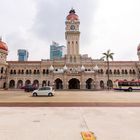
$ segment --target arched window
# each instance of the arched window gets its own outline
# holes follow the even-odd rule
[[[49,74],[49,70],[47,68],[46,73],[47,74]]]
[[[1,70],[1,74],[4,72],[4,68],[2,66]]]
[[[125,68],[125,74],[128,74],[127,70]]]
[[[120,70],[118,68],[117,73],[118,74],[120,74]]]
[[[36,74],[36,70],[34,70],[34,74]]]
[[[136,73],[134,69],[133,68],[133,73],[135,76]]]
[[[114,71],[114,74],[116,74],[116,68]]]
[[[22,70],[22,74],[24,74],[24,70]]]
[[[106,71],[106,74],[108,74],[108,68]]]
[[[43,69],[43,74],[45,74],[45,69]]]
[[[32,74],[32,72],[33,71],[29,70],[29,74]]]
[[[14,74],[16,74],[16,70],[14,70]]]
[[[22,73],[20,72],[22,71],[18,70],[18,74]]]
[[[130,74],[132,74],[132,70],[130,68],[129,73]]]
[[[122,72],[123,75],[125,73],[123,69]]]
[[[40,74],[40,72],[41,71],[37,70],[37,74]]]
[[[26,74],[29,74],[28,70],[26,70]]]
[[[109,73],[112,74],[112,70],[110,70]]]
[[[102,68],[101,70],[101,74],[103,74],[104,73]]]
[[[10,70],[10,74],[13,74],[13,70]]]

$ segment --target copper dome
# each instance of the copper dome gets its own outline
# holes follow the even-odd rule
[[[1,38],[0,39],[0,49],[7,51],[8,51],[8,47],[7,47],[6,43],[3,42]]]
[[[78,20],[78,15],[75,14],[75,10],[73,9],[71,9],[69,13],[69,14],[66,19],[69,20]]]

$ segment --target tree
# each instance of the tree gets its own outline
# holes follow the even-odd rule
[[[106,51],[108,52],[102,53],[103,55],[104,56],[100,59],[104,59],[105,58],[107,62],[107,75],[108,79],[107,77],[108,81],[107,80],[108,86],[107,84],[108,88],[109,90],[109,83],[110,77],[109,79],[110,74],[109,76],[110,72],[110,70],[109,59],[113,60],[113,57],[114,53],[113,53],[109,50]]]

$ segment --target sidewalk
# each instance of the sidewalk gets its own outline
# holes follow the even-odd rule
[[[139,126],[140,118],[140,108],[127,108],[129,107],[121,108],[115,108],[109,107],[111,108],[101,107],[103,108],[93,107],[88,108],[86,107],[82,108],[80,107],[76,108],[72,107],[66,108],[68,107],[60,107],[62,108],[55,107],[51,108],[47,107],[27,108],[22,107],[22,108],[18,107],[18,108],[12,107],[14,108],[9,108],[3,107],[5,108],[0,108],[0,140],[82,140],[80,132],[83,131],[93,131],[98,140],[139,140],[140,136],[140,124]]]

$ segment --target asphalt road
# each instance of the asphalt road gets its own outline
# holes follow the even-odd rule
[[[104,91],[57,91],[55,92],[55,96],[51,97],[42,96],[36,97],[32,97],[32,94],[30,93],[25,92],[21,90],[6,90],[8,91],[1,90],[0,93],[0,106],[3,107],[140,107],[140,92],[124,92]]]

